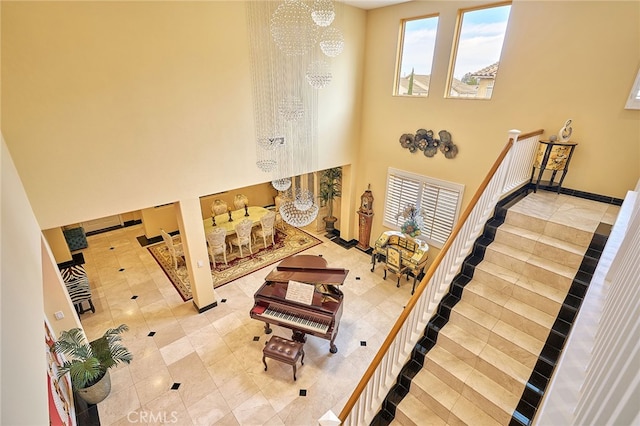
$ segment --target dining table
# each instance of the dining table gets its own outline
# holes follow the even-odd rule
[[[215,216],[216,227],[223,227],[227,232],[227,236],[235,234],[235,226],[241,221],[246,218],[252,220],[254,226],[260,225],[260,219],[270,211],[264,207],[256,206],[248,206],[245,212],[245,208],[231,211],[231,215],[232,221],[229,221],[229,213],[220,214]],[[205,235],[214,229],[213,222],[213,218],[210,217],[203,220],[203,224],[205,231]]]

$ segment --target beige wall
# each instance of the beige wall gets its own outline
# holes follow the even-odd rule
[[[3,138],[0,153],[0,239],[2,246],[0,253],[0,349],[0,411],[0,425],[44,425],[48,423],[45,346],[44,331],[43,275],[41,244],[42,235],[26,194]]]
[[[2,94],[4,134],[39,223],[46,229],[248,186],[272,180],[270,175],[257,169],[255,149],[245,3],[241,1],[190,2],[2,2]],[[359,126],[360,74],[362,64],[365,11],[345,6],[345,35],[349,41],[342,55],[332,61],[334,80],[319,96],[320,118],[318,169],[353,162]],[[67,201],[72,195],[81,200],[73,209]]]
[[[72,256],[70,250],[63,233],[62,228],[59,227],[50,229],[43,230],[43,234],[46,239],[52,253],[55,259],[56,263],[62,263],[67,262],[72,260]]]
[[[211,217],[211,206],[214,200],[220,199],[226,202],[229,208],[234,209],[234,197],[238,194],[244,194],[249,200],[249,206],[268,206],[274,204],[274,199],[278,192],[278,191],[274,189],[270,182],[260,184],[228,191],[222,193],[204,196],[200,198],[201,211],[203,219]]]
[[[517,1],[513,3],[510,20],[492,100],[445,99],[442,95],[445,91],[446,77],[458,8],[480,4],[475,1],[453,2],[415,1],[393,7],[373,10],[368,15],[367,27],[362,140],[358,159],[357,186],[364,189],[369,182],[376,200],[372,239],[385,229],[381,226],[387,168],[393,167],[454,182],[465,184],[464,205],[469,201],[507,140],[507,130],[515,128],[526,131],[544,128],[546,135],[555,134],[568,118],[573,119],[573,140],[579,143],[564,183],[565,187],[621,198],[632,188],[640,175],[640,111],[624,110],[624,105],[640,63],[640,2],[536,1]],[[429,98],[392,97],[392,90],[399,25],[401,18],[440,13]],[[459,148],[458,156],[450,161],[439,153],[432,158],[403,149],[398,142],[400,135],[423,127],[436,131],[448,129]]]

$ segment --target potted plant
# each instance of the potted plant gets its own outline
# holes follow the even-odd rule
[[[129,329],[127,325],[123,324],[114,329],[108,329],[103,336],[91,342],[88,341],[82,329],[75,328],[62,332],[60,337],[51,349],[57,353],[62,354],[67,358],[59,370],[59,378],[69,371],[71,377],[72,387],[87,403],[96,404],[107,398],[111,388],[110,376],[108,370],[122,362],[129,364],[133,357],[126,347],[122,346],[120,334]]]
[[[334,225],[337,219],[333,214],[333,202],[335,198],[341,196],[341,185],[342,171],[341,167],[336,167],[330,169],[324,170],[321,174],[319,189],[319,197],[323,203],[328,207],[327,215],[323,219],[325,222],[325,228],[328,233],[334,230]]]

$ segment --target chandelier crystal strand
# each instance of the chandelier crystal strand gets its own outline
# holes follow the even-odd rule
[[[313,20],[311,15],[312,11],[304,2],[297,0],[285,0],[276,10],[272,15],[271,22],[271,32],[273,39],[282,52],[291,56],[297,56],[305,54],[313,47],[317,40],[318,34],[318,27]]]
[[[291,179],[289,178],[281,178],[272,181],[272,186],[277,190],[283,192],[287,190],[291,187]]]

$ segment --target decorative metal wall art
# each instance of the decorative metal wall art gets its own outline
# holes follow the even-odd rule
[[[399,140],[402,147],[407,149],[412,153],[420,151],[427,157],[433,157],[439,149],[447,159],[452,159],[458,154],[458,147],[452,141],[451,134],[445,130],[438,131],[438,138],[435,138],[433,130],[418,129],[415,134],[408,133],[402,134]]]

